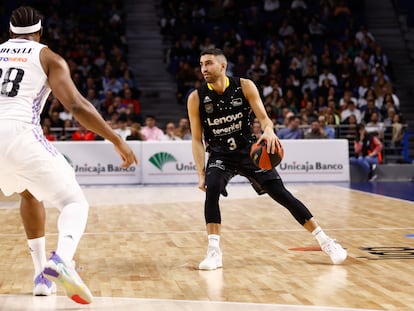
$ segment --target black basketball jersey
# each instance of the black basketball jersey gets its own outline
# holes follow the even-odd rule
[[[208,153],[209,152],[224,152],[241,150],[249,145],[251,137],[251,125],[250,120],[251,108],[242,91],[240,83],[240,78],[234,77],[227,77],[227,86],[223,94],[218,94],[205,82],[197,89],[200,100],[199,111]]]

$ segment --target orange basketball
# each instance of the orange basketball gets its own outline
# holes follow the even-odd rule
[[[270,170],[279,165],[282,160],[284,155],[284,151],[282,146],[278,140],[277,140],[276,144],[277,148],[274,154],[268,153],[266,143],[263,141],[259,144],[256,143],[251,146],[250,156],[254,164],[258,167],[265,170]]]

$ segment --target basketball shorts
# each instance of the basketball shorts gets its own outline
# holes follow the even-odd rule
[[[271,180],[281,179],[276,169],[266,170],[261,169],[254,165],[249,155],[248,149],[236,152],[222,153],[211,153],[209,157],[206,169],[206,183],[207,187],[210,182],[215,183],[222,180],[227,184],[235,175],[240,175],[246,177],[258,194],[262,194],[266,193],[262,186],[262,185]]]
[[[70,200],[72,195],[78,195],[81,190],[75,176],[74,170],[61,154],[57,150],[43,135],[40,127],[17,121],[5,120],[0,120],[0,135],[2,138],[0,141],[0,188],[4,195],[8,196],[14,193],[20,193],[26,190],[30,191],[35,198],[40,201],[46,200],[52,203],[61,202],[64,200]]]

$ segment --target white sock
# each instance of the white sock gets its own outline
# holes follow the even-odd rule
[[[209,234],[208,237],[208,246],[209,248],[213,248],[220,249],[219,242],[220,244],[220,235],[213,234]]]
[[[56,251],[57,254],[62,258],[65,263],[70,264],[76,251],[79,241],[83,234],[86,227],[87,220],[88,214],[88,205],[74,203],[68,205],[63,208],[59,216],[58,221],[58,227],[59,231],[58,244]]]
[[[326,241],[329,239],[329,238],[321,228],[321,227],[318,226],[317,228],[312,231],[312,235],[316,238],[320,245],[321,245]]]
[[[45,247],[45,236],[33,239],[29,239],[27,240],[30,252],[34,266],[35,272],[35,277],[42,272],[45,266],[47,261]]]

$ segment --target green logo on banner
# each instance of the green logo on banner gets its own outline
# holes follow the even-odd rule
[[[161,171],[163,170],[163,167],[165,163],[170,162],[175,162],[177,161],[174,156],[169,153],[165,152],[159,152],[150,157],[149,160],[151,163]]]

